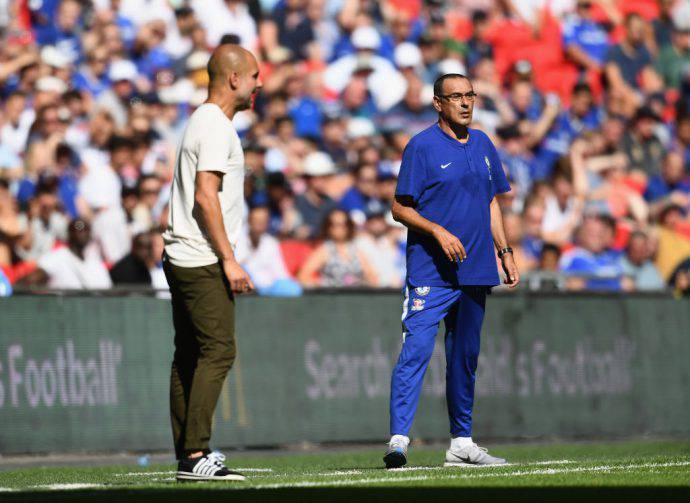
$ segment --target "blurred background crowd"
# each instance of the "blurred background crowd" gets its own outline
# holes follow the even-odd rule
[[[487,132],[497,145],[513,190],[501,199],[507,233],[527,289],[626,291],[671,289],[679,295],[690,293],[690,44],[690,1],[677,0],[0,0],[0,290],[40,285],[56,288],[107,289],[123,283],[166,288],[160,260],[176,146],[190,113],[206,99],[206,65],[211,50],[221,42],[238,42],[259,58],[264,87],[252,110],[239,113],[233,120],[245,147],[247,232],[236,252],[262,294],[295,294],[305,287],[402,287],[405,275],[405,232],[389,214],[402,152],[410,137],[437,120],[431,104],[433,81],[444,72],[470,75],[477,93],[473,126]]]

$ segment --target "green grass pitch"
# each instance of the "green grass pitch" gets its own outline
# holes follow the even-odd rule
[[[386,471],[381,460],[385,445],[380,448],[320,450],[316,453],[255,455],[235,452],[229,456],[228,465],[245,472],[250,478],[249,482],[175,483],[172,464],[153,465],[144,469],[137,466],[31,468],[0,472],[0,501],[117,501],[154,503],[160,501],[215,501],[348,501],[356,503],[360,500],[427,501],[434,503],[434,499],[461,501],[587,501],[690,501],[690,441],[599,442],[489,445],[492,453],[508,458],[510,465],[501,467],[443,468],[443,447],[411,447],[407,468]]]

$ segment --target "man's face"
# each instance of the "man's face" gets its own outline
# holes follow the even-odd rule
[[[132,250],[132,254],[138,259],[142,262],[147,262],[151,258],[152,250],[152,241],[150,236],[146,234],[143,234],[136,237],[133,244]]]
[[[646,237],[642,235],[634,235],[631,239],[628,245],[627,252],[628,259],[635,265],[640,265],[645,262],[648,256],[648,245]]]
[[[81,220],[76,220],[70,226],[68,232],[68,241],[70,245],[83,250],[89,243],[91,239],[90,228],[89,224]]]
[[[675,31],[673,35],[674,44],[682,51],[685,52],[690,49],[690,31]]]
[[[442,92],[442,96],[434,96],[433,103],[434,107],[445,120],[452,124],[465,126],[466,127],[471,124],[474,104],[474,99],[467,96],[468,93],[474,93],[472,85],[469,80],[462,78],[449,78],[443,82]]]
[[[636,46],[642,43],[644,39],[645,33],[645,23],[643,19],[637,16],[632,16],[628,21],[626,26],[627,28],[627,36],[628,40],[632,45]]]
[[[606,246],[606,234],[604,225],[598,218],[587,218],[583,224],[579,234],[579,241],[581,246],[592,253],[597,254],[603,251]]]
[[[157,179],[151,178],[143,181],[140,188],[140,193],[139,195],[140,199],[146,206],[151,207],[155,206],[161,189],[160,183]]]
[[[577,2],[576,11],[579,17],[583,19],[589,19],[591,12],[591,1],[581,0]]]
[[[544,208],[540,205],[534,205],[530,206],[525,212],[524,217],[524,226],[525,234],[529,236],[540,236],[544,214]]]
[[[676,184],[684,177],[685,173],[684,161],[682,156],[678,153],[673,152],[667,155],[662,166],[662,176],[665,181],[670,184]]]
[[[239,77],[239,84],[236,91],[237,101],[236,110],[246,110],[252,108],[254,96],[262,87],[262,82],[259,76],[259,70],[257,62],[253,55],[247,55],[247,60],[246,67]]]
[[[81,11],[79,3],[73,0],[62,1],[58,11],[57,23],[64,31],[72,31],[77,25]]]
[[[5,109],[7,119],[14,121],[18,120],[22,113],[25,107],[25,98],[20,95],[14,95],[6,102]]]
[[[366,196],[375,198],[377,186],[376,184],[377,180],[377,176],[376,169],[370,165],[365,167],[361,168],[357,176],[356,184],[359,191]]]
[[[269,212],[267,208],[255,208],[250,213],[248,219],[249,232],[251,237],[256,239],[267,232],[269,223]]]
[[[575,116],[582,117],[586,115],[590,109],[592,104],[592,97],[590,93],[586,91],[581,91],[572,96],[571,107],[571,111]]]

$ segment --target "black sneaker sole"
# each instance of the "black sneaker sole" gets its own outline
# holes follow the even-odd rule
[[[395,451],[385,454],[383,459],[387,469],[399,468],[404,466],[407,462],[406,456],[400,452]]]
[[[239,482],[248,480],[245,476],[237,473],[230,474],[222,476],[204,475],[200,475],[189,472],[180,472],[178,471],[176,475],[176,480],[185,482],[192,481],[234,481]]]

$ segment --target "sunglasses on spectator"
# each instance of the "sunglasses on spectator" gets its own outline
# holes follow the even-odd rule
[[[473,91],[465,93],[454,93],[446,95],[435,95],[439,98],[445,99],[448,101],[456,103],[461,102],[464,98],[469,102],[473,102],[477,96],[477,93]]]

